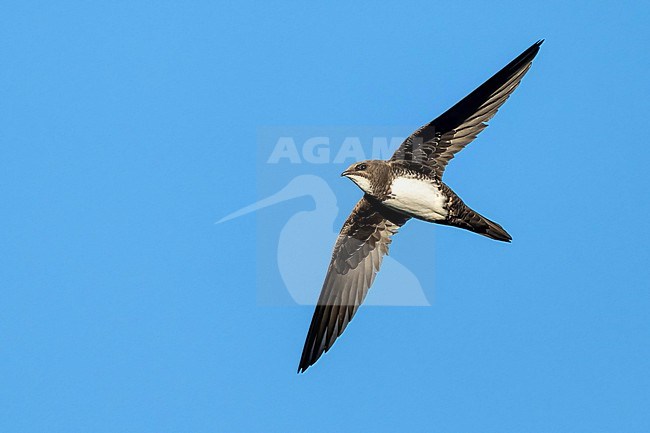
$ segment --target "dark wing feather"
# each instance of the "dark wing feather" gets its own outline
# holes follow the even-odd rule
[[[337,338],[341,335],[363,301],[380,267],[383,256],[388,253],[391,236],[410,218],[390,210],[368,196],[364,196],[357,204],[343,226],[334,247],[332,257],[306,339],[299,366],[298,372],[302,372],[317,361],[321,355],[331,347]]]
[[[543,41],[542,39],[534,44],[476,89],[436,119],[417,130],[402,143],[390,160],[397,160],[416,161],[430,166],[441,179],[445,168],[455,154],[476,138],[479,133],[488,126],[486,122],[494,116],[518,85],[529,68]]]

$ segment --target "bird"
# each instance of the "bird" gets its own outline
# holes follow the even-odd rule
[[[531,66],[544,40],[533,44],[490,78],[438,117],[418,129],[405,139],[389,160],[371,160],[354,163],[341,174],[354,182],[364,194],[345,221],[335,243],[330,262],[308,331],[299,364],[298,373],[303,373],[327,351],[344,331],[364,300],[380,267],[383,256],[387,255],[392,236],[410,219],[461,228],[498,241],[509,242],[513,239],[501,225],[483,216],[466,205],[454,191],[441,180],[450,160],[487,127],[487,123],[515,90]]]

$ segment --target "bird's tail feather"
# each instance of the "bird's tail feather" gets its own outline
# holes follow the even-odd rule
[[[497,223],[482,217],[486,224],[487,224],[487,228],[482,232],[476,232],[493,239],[506,242],[511,242],[512,238],[505,230],[502,226]]]
[[[507,242],[511,241],[512,237],[505,231],[501,225],[484,217],[465,205],[459,211],[455,217],[449,220],[446,224],[469,230],[495,240]]]

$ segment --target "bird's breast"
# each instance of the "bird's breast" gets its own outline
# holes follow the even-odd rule
[[[383,204],[388,207],[402,212],[414,217],[428,221],[438,221],[446,219],[448,215],[448,211],[445,207],[447,198],[436,184],[430,180],[404,177],[397,177],[392,181],[388,197],[384,200]]]

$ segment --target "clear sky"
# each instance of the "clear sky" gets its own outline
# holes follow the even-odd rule
[[[441,2],[362,3],[308,6],[303,2],[10,2],[0,6],[0,243],[0,431],[5,432],[486,432],[650,432],[650,224],[647,126],[650,64],[647,2]],[[284,221],[315,206],[304,196],[216,225],[215,221],[283,187],[259,162],[268,128],[345,135],[346,128],[362,135],[385,128],[405,134],[432,119],[541,37],[547,39],[529,74],[481,136],[450,163],[445,179],[469,205],[502,224],[515,240],[505,245],[462,230],[411,222],[396,236],[390,256],[416,276],[430,306],[363,306],[335,347],[304,375],[295,374],[313,308],[293,303],[280,277],[279,266],[265,257],[278,249],[278,231],[268,231],[264,221]],[[361,193],[340,175],[345,162],[324,164],[296,164],[289,175],[318,175],[334,193],[338,208],[333,226],[317,225],[302,234],[303,246],[318,246],[310,238],[337,229]],[[318,257],[326,262],[331,244]]]

